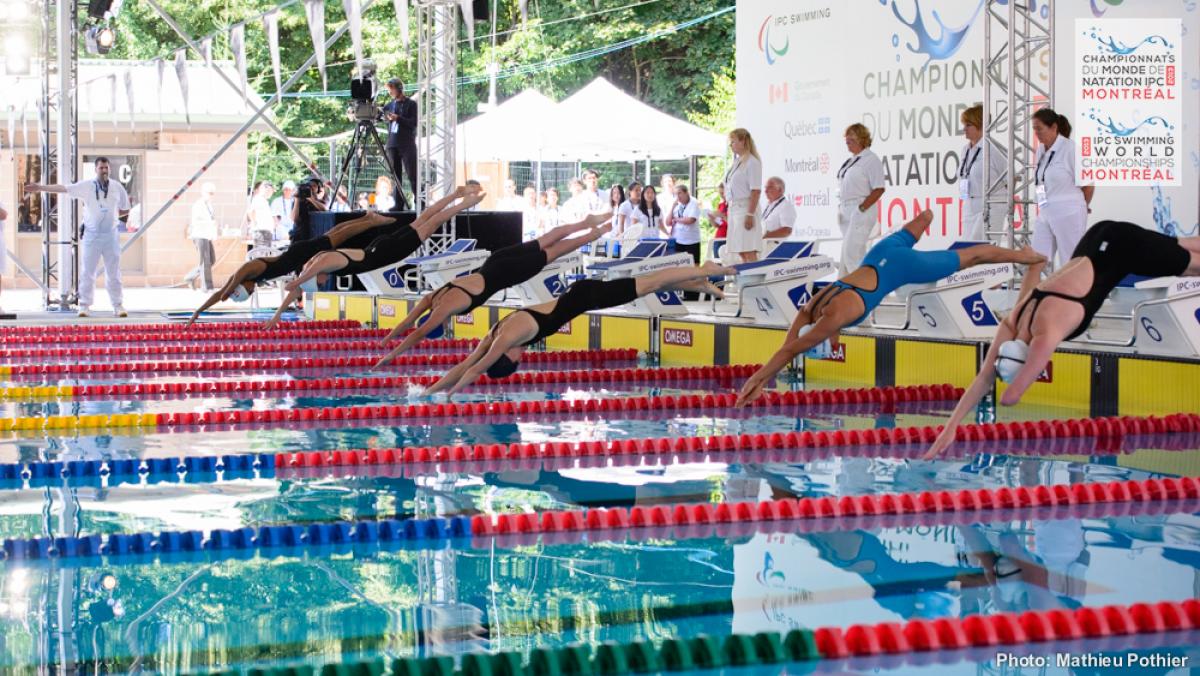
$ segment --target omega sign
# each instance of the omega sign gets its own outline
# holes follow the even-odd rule
[[[475,325],[473,312],[467,314],[459,315],[455,317],[455,323],[462,325]]]
[[[667,345],[672,345],[684,347],[693,347],[693,331],[690,329],[671,329],[663,328],[663,343]]]

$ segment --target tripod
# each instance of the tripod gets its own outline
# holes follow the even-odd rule
[[[351,140],[351,144],[346,153],[334,182],[331,195],[336,196],[340,187],[348,176],[348,196],[353,204],[357,183],[364,166],[369,142],[379,152],[399,198],[395,208],[399,210],[407,210],[409,206],[402,189],[398,174],[387,153],[385,147],[376,130],[373,117],[366,119],[358,118]],[[351,160],[356,160],[352,171]]]

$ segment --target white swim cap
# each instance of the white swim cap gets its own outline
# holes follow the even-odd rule
[[[1023,340],[1015,339],[1001,344],[995,366],[998,375],[1005,383],[1011,383],[1016,376],[1024,366],[1028,355],[1029,347]]]
[[[251,292],[242,284],[238,284],[234,289],[229,296],[230,300],[240,303],[249,300],[251,296]]]
[[[305,292],[311,293],[315,293],[319,291],[318,283],[315,277],[314,277],[307,280],[300,284],[300,288]]]

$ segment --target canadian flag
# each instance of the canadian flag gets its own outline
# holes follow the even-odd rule
[[[773,104],[778,101],[787,102],[789,97],[788,94],[788,83],[785,82],[780,85],[768,85],[769,103]]]

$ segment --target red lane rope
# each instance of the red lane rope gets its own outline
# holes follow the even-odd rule
[[[385,329],[350,329],[342,328],[320,329],[293,329],[289,328],[264,330],[254,326],[239,330],[205,331],[180,330],[164,331],[140,331],[133,327],[111,331],[82,334],[52,335],[0,336],[5,345],[39,345],[48,343],[63,344],[171,342],[192,343],[211,341],[233,341],[260,340],[264,341],[349,339],[356,338],[366,339],[383,338],[389,331]]]
[[[0,337],[32,335],[48,336],[105,333],[116,330],[155,331],[182,331],[183,324],[178,321],[168,323],[129,323],[94,325],[13,326],[0,327]],[[257,327],[261,325],[261,321],[246,320],[226,322],[202,322],[193,325],[185,331],[201,333],[212,331],[239,331],[249,327]],[[349,320],[321,320],[294,323],[309,329],[344,329],[361,328],[361,322]]]
[[[375,341],[356,340],[288,342],[248,338],[237,342],[222,343],[218,342],[190,344],[138,345],[38,348],[20,348],[0,349],[0,359],[61,358],[124,356],[141,356],[252,353],[294,351],[321,352],[367,352],[382,353],[384,349]],[[479,341],[474,339],[436,339],[424,341],[417,346],[417,350],[458,349],[472,349]]]
[[[398,389],[412,385],[429,386],[441,376],[430,375],[402,377],[330,378],[305,380],[262,380],[252,381],[216,380],[179,383],[150,382],[116,385],[73,385],[71,394],[63,397],[73,399],[142,396],[164,396],[175,398],[233,393],[330,392]],[[758,365],[733,365],[727,366],[609,369],[562,371],[522,371],[504,379],[496,380],[483,376],[479,385],[522,385],[612,383],[644,384],[669,382],[684,385],[698,381],[720,381],[723,385],[732,386],[737,379],[747,377],[757,369]]]
[[[5,366],[10,376],[49,375],[72,377],[77,375],[144,372],[225,371],[243,371],[336,368],[369,368],[379,360],[378,356],[352,356],[331,358],[283,358],[134,362],[83,364],[29,364]],[[522,359],[527,363],[562,363],[584,361],[636,360],[638,350],[628,349],[610,350],[527,352]],[[454,365],[466,358],[467,354],[443,354],[439,355],[401,355],[384,368],[444,366]]]

